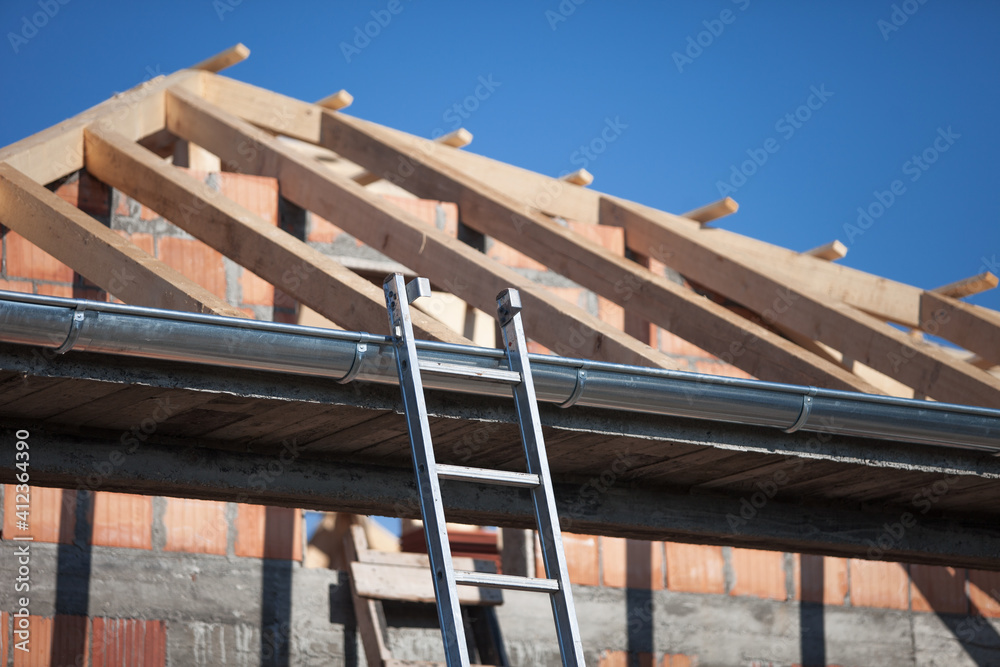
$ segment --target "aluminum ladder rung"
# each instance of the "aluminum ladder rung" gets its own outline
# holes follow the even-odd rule
[[[495,588],[538,592],[555,593],[561,589],[558,580],[552,579],[527,577],[460,570],[454,570],[456,584],[467,585],[489,588]]]
[[[418,360],[419,368],[422,373],[463,377],[515,385],[521,383],[521,374],[513,371],[495,368],[490,368],[475,366],[469,366],[430,361]]]
[[[441,464],[437,464],[436,468],[439,478],[514,487],[531,488],[539,486],[541,482],[538,475],[534,474],[491,469]]]

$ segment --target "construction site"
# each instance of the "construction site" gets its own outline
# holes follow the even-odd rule
[[[448,664],[633,666],[1000,665],[1000,508],[1000,336],[1000,312],[963,300],[998,285],[989,271],[942,285],[912,285],[842,265],[842,241],[801,252],[726,230],[717,223],[740,208],[732,197],[673,213],[597,190],[585,168],[557,178],[475,154],[466,128],[426,139],[352,115],[347,90],[310,102],[225,76],[250,50],[241,44],[189,68],[152,78],[58,124],[0,149],[0,508],[0,666],[391,666]],[[373,517],[401,519],[398,532]]]

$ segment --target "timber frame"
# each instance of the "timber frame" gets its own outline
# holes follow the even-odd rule
[[[835,241],[801,254],[710,225],[738,209],[729,198],[677,216],[589,189],[590,173],[556,179],[460,150],[472,137],[466,133],[430,141],[346,115],[351,96],[344,90],[314,105],[218,75],[249,52],[240,45],[189,70],[154,79],[44,131],[0,150],[0,221],[125,303],[240,317],[240,311],[60,199],[43,186],[82,169],[166,216],[171,222],[344,328],[383,333],[386,321],[382,292],[363,277],[258,217],[160,158],[178,145],[216,157],[224,170],[276,178],[283,198],[329,221],[474,307],[489,311],[499,287],[516,287],[524,300],[525,329],[540,343],[571,357],[675,369],[672,358],[649,345],[647,323],[654,323],[761,380],[892,395],[902,387],[934,400],[1000,408],[1000,380],[987,369],[1000,363],[1000,313],[960,301],[962,297],[998,284],[988,273],[933,290],[911,286],[836,264],[846,249]],[[575,529],[615,535],[711,542],[865,557],[864,537],[874,535],[886,515],[864,509],[877,496],[888,511],[914,486],[961,468],[968,504],[920,523],[891,557],[995,569],[1000,533],[971,504],[978,491],[995,497],[996,460],[957,455],[945,464],[919,447],[904,448],[886,470],[916,451],[912,474],[893,477],[895,500],[878,497],[878,470],[848,507],[796,509],[794,497],[769,505],[753,536],[732,532],[724,518],[751,477],[740,470],[766,471],[781,463],[763,453],[727,454],[733,483],[712,484],[703,525],[684,524],[676,510],[631,525],[626,517],[642,503],[617,489]],[[617,329],[472,247],[427,225],[364,187],[383,178],[419,197],[457,203],[463,225],[509,246],[625,309],[626,331]],[[149,443],[149,454],[175,473],[171,481],[150,479],[144,465],[124,465],[108,483],[121,490],[236,499],[238,488],[200,482],[172,457],[170,439]],[[350,506],[348,490],[337,500],[319,501],[308,494],[315,483],[303,472],[301,493],[274,488],[261,502],[328,509],[409,513],[405,474],[392,466],[371,472],[391,490]],[[103,455],[99,436],[50,429],[42,419],[38,426],[51,443],[37,464],[39,484],[64,485],[70,473],[63,456],[84,444],[82,457]],[[863,441],[834,444],[815,468],[817,479],[851,479],[861,467]],[[470,520],[523,524],[520,501],[489,496],[455,509]],[[565,221],[622,226],[629,257],[617,255],[561,223]],[[364,172],[352,179],[334,173],[281,137],[310,143],[358,165]],[[421,337],[452,343],[470,342],[429,315],[414,310],[414,324]],[[901,332],[893,324],[934,334],[966,349],[961,357]],[[3,346],[0,371],[33,374],[33,367],[12,346]],[[633,497],[688,507],[681,479],[654,498],[647,489]],[[208,437],[206,460],[221,469],[240,458]],[[62,361],[46,370],[83,383],[107,381]],[[718,456],[721,442],[698,441],[692,434],[684,453],[693,471],[701,447]],[[798,513],[817,525],[837,529],[803,538],[790,527]],[[612,438],[604,431],[581,436],[583,450]],[[281,277],[294,264],[310,279],[290,284]],[[969,540],[949,545],[948,526],[961,525]],[[775,451],[794,446],[798,436],[771,436]],[[561,488],[571,489],[582,468],[568,471]],[[0,415],[4,423],[19,415],[15,400]],[[836,448],[853,450],[851,462],[836,462]],[[685,285],[665,277],[664,265],[685,277]],[[121,281],[112,267],[129,267],[129,281]],[[389,422],[390,406],[377,407]],[[400,432],[385,441],[400,445]],[[162,388],[183,393],[195,387]],[[249,454],[241,466],[256,465]]]

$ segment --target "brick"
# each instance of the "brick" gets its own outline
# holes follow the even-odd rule
[[[628,651],[610,651],[606,650],[601,653],[599,657],[598,667],[631,667],[636,664],[640,667],[654,667],[655,663],[655,655],[648,653],[638,653],[635,657],[636,661],[631,663],[630,658],[633,657]]]
[[[561,287],[545,286],[544,290],[569,303],[582,308],[587,309],[587,298],[588,292],[582,288],[576,287]]]
[[[381,195],[382,199],[396,206],[413,215],[425,223],[440,229],[453,238],[457,238],[458,230],[458,212],[457,205],[453,203],[430,200],[407,198],[389,195]],[[438,223],[439,209],[443,215],[443,228],[439,227]]]
[[[610,537],[600,537],[603,585],[613,587],[624,587],[647,590],[662,590],[664,586],[663,561],[663,543]]]
[[[666,542],[666,567],[667,587],[672,591],[707,593],[725,593],[724,559],[721,546],[697,545],[670,542]]]
[[[971,613],[976,613],[988,617],[1000,618],[1000,572],[975,570],[969,569],[968,574],[968,595],[971,609]]]
[[[30,632],[29,651],[13,650],[13,667],[81,666],[86,667],[90,664],[88,659],[89,651],[89,621],[86,617],[59,615],[47,618],[32,615],[27,618]]]
[[[568,533],[562,533],[564,550],[571,582],[577,584],[595,586],[600,585],[600,567],[599,544],[597,536]],[[536,571],[538,576],[542,576],[545,570],[542,558],[539,535],[535,533]]]
[[[34,284],[29,280],[14,280],[0,279],[0,290],[13,291],[25,293],[34,293]]]
[[[9,641],[9,614],[5,611],[0,611],[0,665],[6,666],[8,664],[7,660]]]
[[[663,658],[662,667],[695,667],[697,664],[697,659],[683,654],[666,654]]]
[[[226,504],[223,502],[176,498],[168,498],[163,520],[167,539],[163,550],[226,555],[227,535],[225,512]]]
[[[334,242],[335,239],[345,232],[317,214],[311,213],[309,217],[308,229],[306,239],[309,242],[330,244]]]
[[[223,299],[226,297],[226,281],[222,255],[199,241],[195,240],[164,236],[159,239],[159,258],[169,265]]]
[[[235,552],[237,556],[274,559],[288,559],[298,561],[302,560],[301,535],[302,516],[300,510],[288,508],[241,504],[238,508],[236,529]]]
[[[164,667],[166,663],[166,630],[164,620],[116,619],[98,617],[93,619],[93,634],[92,667],[117,667],[122,664],[131,667]]]
[[[783,600],[788,598],[784,562],[784,554],[780,552],[738,548],[733,548],[731,561],[734,577],[734,581],[729,595],[740,596],[752,596],[766,599]]]
[[[6,273],[8,277],[18,277],[66,283],[72,283],[74,270],[31,243],[15,232],[9,230],[5,237],[6,255]]]
[[[909,567],[911,606],[912,611],[964,614],[968,614],[969,602],[966,592],[966,569],[959,568],[912,564]]]
[[[907,610],[909,606],[909,579],[905,565],[897,563],[851,559],[849,563],[850,579],[850,597],[852,605]]]
[[[29,502],[29,529],[25,531],[17,529],[15,512],[22,499],[18,498],[13,485],[5,485],[4,508],[3,539],[11,539],[16,536],[32,536],[34,541],[67,544],[73,544],[76,512],[76,491],[34,486],[30,487]]]
[[[514,268],[529,269],[547,273],[548,269],[544,264],[535,260],[507,245],[499,241],[492,239],[487,248],[486,255],[506,266]]]
[[[671,355],[700,357],[706,359],[716,359],[713,355],[670,332],[661,328],[657,327],[657,333],[656,338],[660,351]]]
[[[55,190],[55,194],[72,205],[89,214],[96,216],[107,216],[109,212],[110,194],[110,188],[106,185],[92,176],[87,171],[81,171],[78,179],[72,182],[63,184]]]
[[[620,330],[624,330],[625,322],[625,308],[603,297],[598,297],[598,318],[603,321]]]
[[[218,174],[220,193],[274,225],[278,224],[278,184],[276,178],[229,172],[222,172]]]
[[[570,230],[603,247],[620,256],[625,256],[624,228],[605,225],[598,225],[568,221],[568,226]]]
[[[796,598],[806,602],[820,603],[827,605],[843,605],[848,591],[847,560],[843,558],[828,557],[805,554],[795,554],[795,580],[800,583]],[[819,567],[822,563],[822,577],[819,576]]]
[[[153,508],[151,497],[133,494],[102,492],[95,492],[92,515],[92,543],[96,546],[103,546],[148,549],[152,549],[152,530]]]
[[[71,284],[40,284],[37,286],[36,293],[40,295],[44,295],[68,298],[74,298],[75,294],[74,286]]]
[[[269,283],[252,272],[244,268],[240,278],[242,298],[242,305],[260,305],[269,306],[273,305],[275,291],[273,285]]]

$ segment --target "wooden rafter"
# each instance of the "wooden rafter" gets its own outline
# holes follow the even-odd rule
[[[1000,312],[963,302],[947,296],[932,291],[924,292],[921,298],[921,321],[923,330],[950,340],[994,364],[1000,364]]]
[[[637,208],[607,199],[602,202],[602,216],[626,226],[633,242],[641,247],[660,248],[658,259],[694,280],[701,282],[713,290],[752,309],[766,319],[810,338],[818,340],[928,396],[941,400],[1000,408],[1000,380],[955,359],[945,352],[936,348],[917,344],[907,335],[852,307],[834,300],[815,295],[791,283],[775,279],[749,265],[737,256],[728,255],[705,243],[684,221],[663,218],[655,221],[645,216]]]
[[[323,114],[321,144],[376,173],[381,173],[417,196],[455,201],[461,210],[464,223],[511,246],[601,296],[634,310],[637,314],[762,379],[783,379],[834,387],[875,391],[871,386],[838,367],[807,352],[779,336],[594,243],[521,204],[501,192],[435,159],[435,155],[424,155],[342,114]]]
[[[984,272],[934,289],[929,291],[939,294],[957,299],[983,292],[997,287],[998,283],[998,277],[989,272]]]
[[[154,154],[116,133],[95,127],[85,130],[86,168],[100,180],[130,195],[194,236],[334,322],[351,329],[375,332],[385,331],[387,324],[384,296],[378,288],[329,257],[264,220],[190,175],[159,160]],[[472,343],[436,320],[418,311],[413,312],[414,327],[426,338],[464,344]]]
[[[241,311],[169,266],[159,261],[10,165],[0,163],[0,223],[7,226],[105,290],[127,303],[151,307],[244,317]]]
[[[230,168],[278,178],[283,197],[320,215],[377,250],[408,266],[467,302],[489,313],[495,309],[495,295],[500,286],[511,286],[521,290],[527,327],[537,341],[563,354],[627,363],[676,368],[676,362],[584,311],[557,298],[514,271],[499,264],[465,244],[429,226],[351,181],[336,175],[262,131],[182,89],[167,95],[167,126],[173,132],[218,154]]]
[[[726,197],[717,201],[682,214],[681,216],[703,224],[703,225],[734,213],[738,210],[738,203],[730,197]]]

